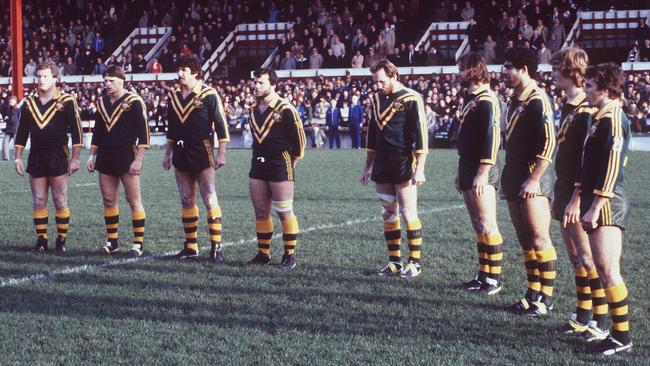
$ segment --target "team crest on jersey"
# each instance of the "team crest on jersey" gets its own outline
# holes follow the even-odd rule
[[[589,135],[592,136],[594,136],[596,132],[597,128],[597,125],[595,124],[593,124],[590,129],[589,131]]]
[[[567,124],[571,124],[575,117],[575,115],[573,114],[569,114],[571,115],[567,116],[566,121]]]
[[[617,152],[621,152],[623,148],[623,143],[624,141],[622,136],[615,136],[613,140],[612,146],[612,150]]]
[[[126,112],[130,110],[130,104],[125,102],[121,104],[121,109]]]
[[[395,111],[404,111],[405,107],[404,103],[400,101],[395,101],[393,105],[394,112]]]
[[[58,111],[63,111],[64,109],[64,104],[60,102],[57,102],[55,106],[55,107],[57,110]]]
[[[279,112],[275,111],[272,114],[271,119],[275,122],[277,122],[281,120],[281,114]]]
[[[194,105],[195,109],[200,109],[204,107],[204,103],[201,100],[197,99],[194,101]]]
[[[516,111],[517,114],[519,114],[523,113],[525,108],[524,109],[524,105],[522,105],[518,107]]]

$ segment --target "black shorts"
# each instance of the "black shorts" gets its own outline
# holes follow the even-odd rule
[[[614,196],[607,201],[601,210],[597,222],[599,226],[614,226],[618,227],[622,230],[625,230],[628,222],[630,211],[629,203],[622,188],[616,188],[614,191]],[[590,192],[583,192],[581,195],[581,206],[580,204],[581,215],[585,214],[590,208],[595,196]]]
[[[527,180],[534,169],[535,162],[529,163],[508,163],[504,166],[501,178],[501,196],[508,201],[519,201],[523,199],[520,194],[522,184]],[[549,199],[553,199],[553,186],[555,178],[555,172],[552,166],[549,166],[540,179],[540,188],[538,192],[538,196],[543,196]]]
[[[251,161],[251,168],[249,174],[249,178],[273,182],[290,181],[294,181],[295,179],[292,158],[290,153],[286,151],[279,153],[274,153],[254,152]]]
[[[69,160],[69,151],[67,146],[63,146],[61,147],[57,147],[38,149],[31,148],[29,155],[26,172],[34,178],[51,177],[61,176],[68,173]]]
[[[466,191],[472,188],[474,179],[476,176],[480,163],[479,159],[472,160],[460,159],[458,169],[458,178],[461,191]],[[489,169],[488,183],[498,191],[499,186],[499,167],[495,164]]]
[[[575,187],[575,178],[571,177],[569,178],[558,178],[555,183],[553,192],[554,196],[553,195],[552,216],[554,220],[562,221],[564,216],[564,212],[566,207],[570,201],[572,197]]]
[[[205,139],[201,142],[195,143],[190,143],[174,144],[172,160],[173,166],[180,171],[194,173],[198,173],[213,165],[213,149],[212,144],[209,139]]]
[[[414,154],[411,152],[406,153],[396,153],[388,154],[378,153],[375,158],[372,169],[371,180],[377,183],[384,183],[399,184],[407,181],[411,179],[416,167],[416,162]]]
[[[130,165],[134,161],[136,150],[135,146],[127,146],[105,147],[100,146],[97,151],[96,165],[95,166],[96,170],[104,174],[115,176],[121,176],[129,171]]]

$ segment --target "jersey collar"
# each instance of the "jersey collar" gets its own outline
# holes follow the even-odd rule
[[[606,113],[614,109],[615,108],[620,106],[620,100],[618,99],[613,99],[600,109],[596,114],[594,118],[599,119],[603,117]]]

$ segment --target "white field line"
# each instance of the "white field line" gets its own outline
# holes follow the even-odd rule
[[[68,185],[68,188],[91,187],[89,186],[98,186],[98,183],[95,183],[92,182],[88,183],[84,183],[72,184]],[[24,193],[31,193],[31,189],[25,189],[27,190],[21,190],[11,191],[5,192],[9,194]]]
[[[115,260],[101,264],[90,264],[64,268],[64,269],[35,274],[23,277],[15,278],[10,278],[0,282],[0,288],[12,287],[33,282],[46,281],[64,275],[85,272],[94,272],[102,269],[109,268],[135,263],[160,259],[174,255],[179,250],[169,251],[170,252],[161,253],[140,257]],[[376,216],[367,218],[350,220],[338,223],[329,223],[300,229],[300,234],[331,229],[348,227],[357,225],[372,221],[378,221],[382,217]],[[434,213],[447,211],[464,208],[464,205],[453,205],[451,206],[420,210],[420,214]],[[222,247],[238,246],[258,242],[255,237],[250,239],[242,239],[238,241],[226,242],[222,243]],[[280,232],[272,237],[277,239],[283,235]],[[202,250],[207,250],[209,247],[203,247]]]

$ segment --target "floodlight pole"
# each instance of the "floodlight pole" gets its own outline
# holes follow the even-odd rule
[[[11,0],[10,10],[11,34],[11,54],[12,76],[12,94],[18,98],[19,101],[23,96],[23,41],[22,18],[22,0]]]

